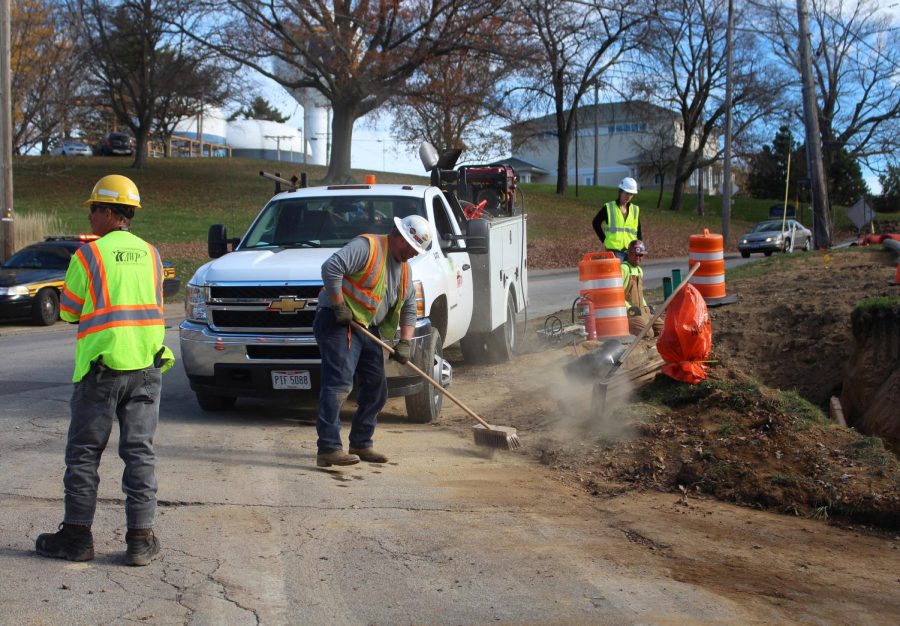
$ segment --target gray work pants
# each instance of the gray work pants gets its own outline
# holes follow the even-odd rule
[[[158,422],[161,381],[160,369],[153,367],[126,372],[107,369],[101,365],[95,365],[82,380],[76,383],[71,401],[71,418],[65,457],[67,467],[64,477],[65,503],[64,523],[91,526],[94,517],[99,483],[98,467],[110,436],[114,418],[119,422],[119,455],[125,464],[122,480],[122,489],[126,496],[126,526],[131,529],[152,528],[154,524],[157,484],[155,476],[155,459],[153,441]]]

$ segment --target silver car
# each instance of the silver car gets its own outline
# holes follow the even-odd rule
[[[67,140],[58,145],[51,151],[51,155],[58,156],[92,156],[93,153],[91,148],[83,142],[77,141],[71,141]]]
[[[813,239],[812,232],[794,219],[775,219],[758,223],[739,239],[738,248],[742,257],[747,258],[753,253],[760,252],[769,257],[773,252],[790,252],[794,250],[808,251],[812,249]]]

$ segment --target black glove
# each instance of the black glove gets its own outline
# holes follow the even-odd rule
[[[402,364],[406,364],[411,357],[411,344],[409,340],[401,339],[394,347],[394,351],[390,358]]]
[[[332,308],[336,324],[342,326],[348,326],[353,321],[354,317],[352,312],[345,302],[342,302],[337,304],[333,304]]]

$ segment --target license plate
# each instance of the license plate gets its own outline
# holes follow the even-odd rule
[[[271,372],[272,378],[273,389],[311,389],[311,384],[309,371],[301,370],[276,370]]]

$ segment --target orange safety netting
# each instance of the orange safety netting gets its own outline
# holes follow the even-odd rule
[[[663,330],[657,342],[657,350],[667,364],[660,368],[662,372],[673,379],[692,384],[698,383],[706,378],[707,367],[704,363],[710,353],[712,342],[712,329],[707,307],[703,297],[693,285],[688,284],[675,296],[667,309]]]

